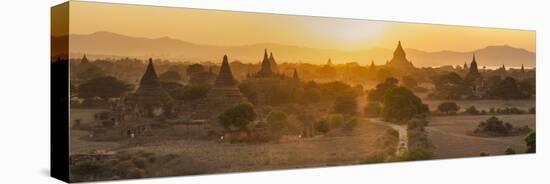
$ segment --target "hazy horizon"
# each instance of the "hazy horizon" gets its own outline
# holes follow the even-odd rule
[[[463,52],[491,45],[507,45],[525,49],[531,52],[536,52],[535,31],[438,25],[352,19],[286,15],[198,9],[127,5],[117,4],[82,2],[71,2],[70,34],[89,34],[101,31],[111,32],[133,37],[156,38],[168,37],[203,45],[230,46],[248,45],[262,43],[272,43],[302,47],[345,50],[362,50],[370,48],[384,48],[393,49],[398,40],[407,43],[409,47],[429,52],[448,50]],[[59,36],[55,32],[51,32],[55,36]]]

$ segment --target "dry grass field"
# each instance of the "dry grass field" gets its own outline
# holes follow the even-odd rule
[[[519,153],[524,152],[526,148],[525,143],[523,139],[525,135],[502,137],[480,137],[470,136],[469,133],[477,127],[479,122],[484,121],[490,117],[490,115],[482,115],[478,116],[443,116],[430,118],[428,127],[426,127],[430,139],[435,146],[435,154],[436,158],[449,158],[468,157],[479,156],[482,151],[491,155],[503,155],[505,150],[508,148],[512,148]],[[522,126],[526,125],[535,130],[535,114],[529,114],[527,115],[498,115],[497,117],[502,120],[510,123],[514,126]]]
[[[159,157],[175,157],[168,163],[161,163],[148,166],[151,175],[158,176],[217,173],[281,169],[358,164],[364,161],[370,154],[382,151],[379,145],[376,145],[376,140],[384,135],[388,127],[371,123],[363,119],[351,133],[336,129],[325,135],[321,135],[310,138],[301,139],[295,136],[286,136],[278,142],[268,143],[231,143],[216,141],[177,139],[170,139],[159,141],[148,141],[138,146],[129,146],[129,140],[117,142],[96,142],[83,140],[79,138],[87,135],[85,131],[71,130],[71,153],[83,153],[98,150],[114,151],[127,154],[153,153]],[[91,113],[95,111],[77,112],[83,116],[87,113]],[[172,127],[172,131],[179,130]]]

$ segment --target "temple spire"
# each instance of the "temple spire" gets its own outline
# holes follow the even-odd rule
[[[267,49],[265,49],[264,52],[264,57],[261,63],[261,68],[258,74],[263,77],[268,77],[273,75],[273,73],[270,62],[269,57],[268,59]]]
[[[157,83],[158,79],[158,76],[154,67],[152,58],[149,58],[148,63],[148,65],[146,71],[141,80],[141,83],[148,82]]]
[[[229,86],[237,84],[232,74],[232,72],[229,64],[227,55],[224,55],[221,67],[219,73],[219,74],[215,82],[215,86],[225,86],[229,85]]]
[[[298,73],[295,67],[293,74],[293,79],[296,80],[300,80],[298,74]]]
[[[272,72],[276,73],[280,73],[279,72],[276,61],[275,60],[272,52],[270,52],[269,59],[270,65],[270,69],[271,67]]]
[[[477,63],[475,57],[475,53],[473,53],[472,60],[470,66],[470,68],[469,69],[471,74],[476,74],[477,76],[478,71],[479,73]]]
[[[332,66],[332,63],[331,58],[329,58],[326,65],[331,66]]]
[[[393,55],[395,59],[406,59],[406,55],[403,48],[401,43],[399,39],[398,44],[395,50]]]
[[[81,58],[81,63],[88,63],[89,61],[86,55],[87,54],[84,54],[82,60]]]
[[[154,67],[152,58],[149,58],[147,67],[145,72],[142,77],[138,88],[135,94],[136,100],[140,103],[147,105],[154,105],[163,104],[173,100],[168,94],[162,87],[159,79]]]

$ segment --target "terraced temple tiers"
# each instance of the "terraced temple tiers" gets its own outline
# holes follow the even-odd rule
[[[222,64],[217,78],[212,89],[210,89],[205,99],[204,99],[198,104],[196,109],[191,118],[192,121],[206,122],[211,120],[224,110],[232,106],[241,102],[246,102],[237,86],[237,82],[233,76],[228,60],[227,55],[224,55]]]

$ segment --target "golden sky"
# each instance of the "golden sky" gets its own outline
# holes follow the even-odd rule
[[[70,30],[72,34],[88,34],[100,31],[107,31],[125,35],[152,38],[169,37],[199,44],[216,45],[243,45],[259,43],[274,43],[307,47],[352,50],[368,49],[373,47],[394,48],[398,39],[406,43],[405,47],[429,51],[451,50],[456,51],[470,51],[492,45],[507,45],[523,48],[535,52],[535,32],[531,31],[454,26],[419,24],[349,19],[282,15],[221,11],[145,6],[82,2],[71,1]]]

